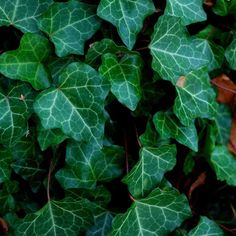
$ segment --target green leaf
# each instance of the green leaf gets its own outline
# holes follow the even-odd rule
[[[234,157],[229,151],[226,146],[216,146],[212,153],[211,157],[210,162],[216,174],[218,180],[224,181],[225,180],[226,181],[228,185],[236,186],[236,161]]]
[[[22,38],[20,43],[20,47],[13,51],[9,51],[4,53],[0,55],[0,73],[11,79],[18,80],[26,81],[30,83],[36,90],[48,88],[50,85],[49,76],[46,69],[42,63],[48,57],[51,52],[51,48],[48,40],[44,37],[38,34],[26,33]]]
[[[29,236],[27,235],[38,236],[56,236],[60,235],[71,236],[77,236],[79,232],[83,232],[91,225],[93,221],[93,217],[90,210],[89,206],[90,202],[86,200],[75,200],[71,198],[66,198],[57,202],[53,200],[48,202],[45,206],[36,213],[27,215],[19,224],[16,230],[16,235]]]
[[[164,138],[174,138],[180,143],[188,147],[194,151],[198,151],[198,138],[196,129],[193,123],[188,126],[183,126],[179,121],[172,113],[168,112],[158,112],[154,115],[153,120],[156,129],[163,139]]]
[[[114,25],[117,29],[120,36],[124,44],[131,50],[135,43],[137,34],[140,32],[143,26],[143,22],[145,18],[155,12],[155,6],[151,0],[138,0],[134,1],[130,0],[101,0],[99,5],[97,11],[98,16]]]
[[[215,6],[214,4],[213,9],[214,13],[221,16],[225,16],[229,14],[235,14],[236,8],[236,1],[234,0],[217,0]]]
[[[72,63],[66,67],[60,75],[57,82],[57,88],[51,88],[41,93],[37,98],[34,104],[35,113],[40,117],[42,125],[46,129],[60,128],[64,134],[78,141],[93,141],[101,146],[102,138],[104,131],[104,124],[105,120],[104,115],[104,101],[108,92],[108,87],[106,82],[102,78],[94,69],[87,65],[82,63]]]
[[[196,70],[209,63],[210,60],[209,55],[206,55],[197,48],[198,44],[196,40],[188,35],[184,26],[182,26],[180,18],[168,16],[161,16],[155,26],[154,31],[151,42],[149,46],[151,53],[153,57],[152,65],[153,69],[159,73],[162,78],[169,80],[175,83],[176,79],[187,74],[193,70]]]
[[[229,65],[232,70],[236,70],[236,37],[234,37],[231,43],[227,48],[225,52],[225,56],[227,61],[228,61]],[[235,6],[236,8],[236,5]]]
[[[27,133],[28,126],[27,121],[30,116],[32,112],[33,105],[34,93],[30,86],[26,84],[18,83],[13,83],[6,89],[4,89],[4,93],[0,91],[0,143],[8,146],[12,146],[22,137]]]
[[[125,53],[136,53],[134,52],[130,52],[127,48],[123,46],[119,46],[116,44],[115,44],[113,40],[109,39],[104,39],[100,41],[93,43],[85,56],[85,62],[95,68],[102,63],[99,60],[102,55],[108,53],[116,54],[117,56],[121,55]]]
[[[64,141],[67,137],[68,136],[65,136],[63,132],[59,129],[46,129],[40,124],[38,128],[38,135],[37,139],[39,144],[42,151],[44,151],[49,147],[55,145],[57,145]]]
[[[12,25],[17,28],[23,32],[35,32],[39,31],[38,29],[37,22],[40,15],[47,9],[49,5],[53,3],[53,0],[1,0],[0,3],[0,26],[8,26]]]
[[[15,210],[16,204],[15,200],[12,194],[16,193],[19,189],[19,185],[17,181],[7,181],[3,183],[3,188],[4,189],[0,190],[0,211],[2,215],[3,215],[8,212],[11,212]]]
[[[61,57],[72,54],[84,55],[84,45],[87,40],[91,38],[94,34],[100,27],[100,19],[96,15],[96,10],[95,6],[94,6],[79,2],[75,0],[70,1],[65,3],[55,3],[49,7],[47,11],[40,17],[39,28],[49,36],[50,40],[54,43],[55,47],[55,51],[58,56]]]
[[[149,196],[141,200],[136,200],[125,214],[116,216],[113,221],[113,228],[109,235],[115,236],[118,235],[126,236],[149,235],[167,235],[176,228],[186,219],[191,216],[191,212],[186,198],[184,195],[180,195],[176,190],[168,188],[164,190],[159,189],[155,189]]]
[[[203,9],[202,4],[203,4],[202,0],[194,0],[188,3],[181,0],[168,0],[167,3],[164,14],[167,15],[179,17],[181,17],[184,25],[187,25],[198,22],[205,21],[207,18],[206,14]]]
[[[101,150],[98,146],[91,143],[80,143],[71,141],[67,146],[66,157],[66,161],[67,165],[58,172],[57,172],[56,176],[61,185],[66,189],[71,188],[85,188],[90,189],[95,187],[97,181],[109,181],[114,178],[120,176],[122,172],[121,162],[123,155],[123,150],[119,146],[115,146],[105,147]]]
[[[183,125],[189,126],[195,118],[199,117],[202,118],[214,119],[216,115],[217,109],[217,104],[215,100],[215,93],[209,81],[210,81],[206,68],[202,68],[191,72],[185,76],[181,76],[178,80],[176,84],[176,90],[178,95],[175,101],[174,110],[175,114],[180,120]]]
[[[11,173],[11,169],[10,165],[12,161],[12,157],[10,151],[8,149],[4,149],[6,148],[0,146],[0,158],[1,156],[0,161],[0,183],[5,182],[3,181],[9,180]]]
[[[145,147],[140,150],[140,159],[137,163],[123,180],[128,186],[129,191],[134,198],[139,198],[143,197],[152,190],[162,181],[163,177],[166,172],[172,170],[176,163],[176,149],[175,145],[165,145],[158,148],[149,147]]]
[[[86,236],[102,236],[106,235],[106,233],[110,230],[112,223],[112,219],[113,219],[112,215],[108,212],[104,212],[100,214],[96,216],[95,217],[95,225],[89,229],[86,233]]]
[[[219,226],[213,221],[207,218],[208,217],[201,216],[200,220],[197,226],[188,233],[189,236],[204,236],[208,235],[215,236],[221,236],[225,235]]]
[[[110,81],[111,85],[111,91],[115,96],[118,100],[121,103],[133,111],[135,110],[141,98],[141,88],[140,84],[142,67],[142,61],[139,55],[125,55],[119,62],[115,54],[110,54],[105,54],[102,58],[102,64],[99,69],[99,71],[104,77]]]

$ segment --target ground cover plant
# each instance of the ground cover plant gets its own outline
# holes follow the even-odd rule
[[[70,0],[66,1],[46,0],[0,0],[0,223],[1,235],[49,236],[106,235],[116,236],[185,235],[193,236],[208,235],[236,235],[236,109],[236,0],[195,0],[191,1],[177,0],[158,1],[152,0]]]

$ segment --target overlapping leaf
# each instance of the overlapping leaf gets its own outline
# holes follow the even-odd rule
[[[193,119],[199,117],[203,118],[214,119],[217,111],[217,105],[215,99],[215,94],[213,89],[210,84],[210,79],[207,72],[207,68],[202,68],[191,72],[185,76],[181,76],[178,80],[176,84],[176,89],[178,95],[175,101],[174,110],[175,113],[182,123],[187,126],[191,124]]]
[[[189,236],[204,236],[208,235],[215,236],[223,236],[224,234],[220,227],[213,221],[207,218],[208,217],[201,216],[200,220],[197,226],[188,233]]]
[[[1,156],[0,161],[0,183],[5,182],[3,181],[9,180],[11,173],[11,169],[10,165],[12,161],[12,157],[10,151],[5,148],[1,146],[0,147],[0,158]]]
[[[236,37],[234,37],[232,42],[231,43],[227,48],[225,52],[225,56],[228,62],[231,69],[236,70]],[[236,2],[235,4],[235,9],[236,7]]]
[[[96,9],[94,6],[79,2],[75,0],[70,0],[69,2],[63,3],[55,3],[40,17],[39,26],[40,30],[48,34],[55,47],[56,54],[61,57],[71,54],[84,54],[84,44],[87,40],[93,36],[95,32],[99,29],[100,25],[100,19],[96,15]]]
[[[51,49],[49,42],[46,38],[37,34],[25,33],[21,40],[20,46],[17,50],[11,51],[6,52],[0,55],[0,73],[11,79],[18,80],[26,81],[30,83],[36,90],[48,88],[50,85],[49,76],[43,64],[42,64],[45,59],[50,55]]]
[[[203,21],[207,19],[206,13],[204,11],[202,5],[203,4],[202,0],[196,0],[189,2],[185,2],[181,0],[168,0],[167,3],[165,11],[165,15],[175,16],[177,17],[181,17],[184,24],[187,25],[189,24]]]
[[[107,53],[102,58],[102,64],[99,69],[99,72],[106,78],[110,81],[111,85],[111,91],[120,102],[121,103],[126,106],[133,111],[135,110],[141,98],[141,84],[140,86],[142,67],[142,62],[141,58],[137,55],[127,55],[123,57],[119,62],[117,58],[114,54]]]
[[[99,145],[101,145],[103,133],[104,133],[104,101],[108,92],[108,88],[107,84],[97,72],[88,65],[79,62],[68,65],[60,75],[57,82],[57,88],[53,89],[53,88],[47,90],[41,93],[36,100],[34,107],[35,111],[40,118],[44,128],[49,129],[60,128],[64,134],[69,136],[78,141],[91,141],[95,142]]]
[[[218,15],[222,16],[226,16],[228,14],[234,14],[236,10],[236,1],[234,0],[229,1],[221,0],[217,0],[216,3],[213,8],[214,13],[216,13]]]
[[[101,0],[99,5],[97,11],[98,16],[107,21],[108,21],[117,27],[118,32],[122,40],[127,47],[131,50],[135,43],[137,34],[139,33],[142,28],[144,19],[149,15],[153,14],[155,10],[154,3],[150,0],[138,0],[134,1],[130,0]]]
[[[123,180],[128,186],[129,191],[133,197],[138,198],[143,197],[158,185],[162,180],[165,173],[170,170],[175,166],[176,162],[176,147],[173,145],[165,145],[158,148],[145,147],[140,150],[140,159],[138,162]]]
[[[35,236],[56,236],[60,235],[69,236],[77,236],[81,232],[86,230],[93,222],[93,216],[90,209],[89,205],[90,203],[86,200],[75,200],[71,198],[66,198],[59,201],[50,201],[41,209],[37,213],[27,215],[19,224],[17,228],[16,233],[18,235],[26,236],[30,235]]]
[[[8,26],[12,25],[17,28],[23,32],[37,32],[38,30],[37,22],[40,15],[46,10],[49,5],[53,3],[53,0],[1,0],[0,3],[0,26]]]
[[[121,148],[117,146],[105,147],[102,149],[98,147],[92,143],[86,143],[70,142],[67,147],[66,160],[67,164],[65,168],[61,169],[56,175],[58,180],[65,189],[72,188],[94,188],[97,181],[108,181],[118,176],[123,172],[121,167],[122,163],[122,158],[123,152]]]
[[[7,88],[4,88],[5,91],[0,91],[0,143],[9,146],[13,146],[22,136],[26,135],[27,131],[27,121],[30,116],[32,112],[33,101],[34,97],[34,93],[30,86],[20,83],[16,83],[11,85]]]
[[[196,129],[193,123],[188,126],[183,126],[175,116],[170,112],[158,112],[154,115],[153,120],[156,129],[160,135],[164,138],[174,138],[180,143],[188,147],[194,151],[198,151],[198,138]]]
[[[154,70],[158,72],[163,79],[167,79],[175,83],[177,78],[185,75],[192,71],[200,68],[204,65],[208,64],[210,60],[209,55],[204,54],[197,48],[198,44],[196,40],[192,39],[187,33],[185,27],[181,23],[181,19],[177,17],[167,16],[161,16],[155,26],[154,31],[151,42],[149,46],[153,59],[152,66]]]
[[[108,53],[116,54],[117,56],[121,54],[127,53],[131,53],[127,48],[123,46],[119,46],[115,44],[113,40],[109,39],[104,39],[91,45],[85,57],[85,62],[95,68],[100,64],[100,62],[99,60],[102,55]],[[131,52],[134,53],[136,52]]]
[[[112,230],[109,235],[112,236],[120,235],[124,236],[149,235],[166,235],[171,232],[177,227],[186,219],[191,216],[191,212],[186,198],[184,195],[180,195],[176,190],[172,189],[167,189],[163,190],[159,189],[155,189],[149,196],[141,200],[136,200],[131,207],[125,214],[116,216],[113,221]]]
[[[211,156],[210,162],[216,174],[218,180],[224,181],[225,180],[226,181],[228,185],[236,186],[236,161],[234,157],[228,150],[226,146],[216,146]]]

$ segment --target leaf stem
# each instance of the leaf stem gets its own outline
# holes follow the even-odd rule
[[[53,162],[54,161],[50,160],[50,164],[48,174],[47,189],[47,198],[49,202],[50,200],[50,189],[51,175],[53,168],[53,164],[52,166]]]

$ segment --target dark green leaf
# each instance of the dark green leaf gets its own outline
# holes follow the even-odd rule
[[[228,62],[231,69],[236,70],[236,37],[234,37],[233,41],[231,43],[227,48],[225,52],[225,56]],[[236,7],[236,1],[235,3],[235,9]]]

